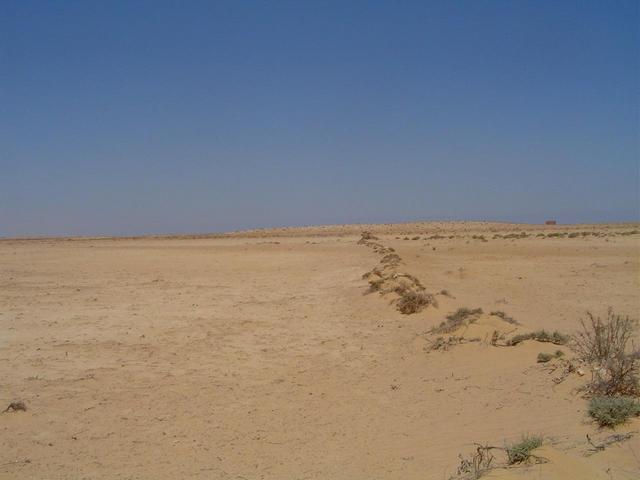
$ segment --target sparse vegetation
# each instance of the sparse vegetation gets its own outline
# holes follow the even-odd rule
[[[452,346],[460,345],[466,343],[470,343],[479,342],[482,340],[477,337],[468,339],[463,337],[457,336],[450,336],[446,338],[441,336],[435,339],[429,346],[424,349],[425,351],[430,352],[435,350],[448,351]]]
[[[537,362],[540,363],[545,363],[550,361],[556,358],[561,358],[564,354],[561,350],[557,350],[554,354],[548,353],[544,353],[542,352],[538,354],[537,358]]]
[[[477,444],[475,452],[468,457],[459,456],[460,460],[456,475],[449,480],[477,480],[493,469],[529,462],[532,458],[539,462],[545,462],[547,459],[533,455],[532,451],[541,446],[543,442],[542,437],[536,436],[526,436],[518,443],[506,445],[505,448],[487,445]],[[502,458],[496,458],[493,452],[500,452]]]
[[[370,280],[369,281],[369,288],[366,293],[371,293],[379,291],[381,291],[384,285],[385,281],[385,279],[381,277],[377,277]]]
[[[540,363],[544,363],[548,362],[554,358],[552,354],[544,353],[539,353],[537,357],[537,362]]]
[[[581,320],[582,331],[576,334],[572,345],[582,360],[591,363],[602,363],[612,358],[617,357],[626,353],[628,343],[638,323],[630,318],[614,314],[613,309],[609,308],[607,312],[607,316],[604,321],[587,311],[587,321]]]
[[[404,314],[411,314],[416,313],[431,305],[435,305],[436,303],[435,297],[431,294],[423,292],[418,292],[410,290],[406,290],[401,293],[396,305],[398,310]]]
[[[550,333],[545,330],[540,330],[528,333],[516,335],[510,339],[508,343],[510,346],[514,346],[526,340],[533,340],[545,343],[552,343],[558,345],[563,345],[567,344],[570,336],[562,334],[557,331]]]
[[[450,333],[467,324],[472,323],[476,320],[479,315],[483,313],[482,308],[470,309],[464,307],[459,309],[455,312],[447,316],[445,321],[442,322],[438,327],[434,327],[431,331],[433,333]]]
[[[529,236],[525,231],[518,233],[513,233],[505,235],[501,238],[508,239],[519,239],[526,238]]]
[[[587,312],[588,321],[581,321],[582,329],[574,338],[573,346],[582,360],[595,365],[589,389],[594,394],[611,396],[618,395],[632,395],[636,396],[640,394],[639,368],[640,350],[629,349],[629,342],[637,326],[637,322],[629,318],[614,314],[613,310],[609,307],[605,321]]]
[[[588,414],[596,420],[601,427],[612,427],[624,423],[631,417],[640,415],[640,402],[633,397],[625,396],[617,396],[613,397],[607,396],[595,396],[590,399]]]
[[[491,314],[490,315],[499,317],[500,318],[506,322],[515,325],[519,325],[519,322],[513,318],[502,311],[493,311],[489,313]]]
[[[535,449],[541,446],[543,442],[542,437],[536,436],[528,436],[523,438],[520,442],[513,444],[507,445],[506,450],[509,465],[511,465],[528,461],[531,456],[531,452]]]
[[[476,480],[493,468],[493,462],[495,458],[492,452],[497,447],[492,447],[485,445],[476,444],[476,450],[469,458],[465,458],[459,455],[460,460],[460,464],[457,470],[457,476],[451,478]]]
[[[395,253],[390,253],[386,255],[381,259],[381,263],[386,264],[395,264],[400,263],[401,259],[399,255]]]
[[[26,411],[27,409],[25,402],[21,400],[16,400],[18,401],[12,401],[4,411],[3,414],[4,412],[15,411],[13,412],[22,411]]]
[[[368,231],[364,231],[361,233],[361,237],[360,242],[364,242],[370,240],[378,240],[378,237],[377,237],[370,232]]]
[[[608,395],[629,395],[638,396],[640,393],[640,388],[638,374],[638,351],[631,354],[620,355],[610,359],[599,369],[595,369],[593,378],[590,387],[592,393]]]

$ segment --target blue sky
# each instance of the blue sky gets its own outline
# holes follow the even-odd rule
[[[0,235],[123,234],[220,231],[264,226],[441,219],[478,219],[532,222],[555,218],[564,223],[639,220],[639,130],[640,40],[637,1],[487,1],[397,2],[356,1],[50,2],[4,1],[0,7]]]

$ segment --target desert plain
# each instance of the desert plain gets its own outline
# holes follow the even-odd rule
[[[640,227],[636,224],[534,225],[476,222],[426,222],[388,225],[348,225],[246,231],[219,235],[113,238],[2,239],[0,247],[0,411],[13,401],[24,401],[25,411],[8,410],[0,415],[0,479],[448,479],[456,475],[462,457],[472,454],[476,443],[501,446],[535,433],[545,440],[532,463],[507,467],[499,460],[485,478],[576,479],[640,479],[640,419],[635,418],[613,430],[599,428],[587,414],[587,402],[581,390],[591,373],[566,367],[574,356],[571,347],[529,340],[508,347],[503,340],[518,334],[543,329],[572,335],[588,311],[603,316],[610,306],[623,316],[640,317]],[[372,287],[372,271],[388,268],[382,261],[391,252],[393,278],[417,280],[434,302],[411,315],[399,311],[397,294]],[[474,319],[448,341],[432,331],[461,307],[476,311]],[[537,354],[559,351],[563,357],[539,364]],[[593,449],[614,433],[625,437],[601,449]]]

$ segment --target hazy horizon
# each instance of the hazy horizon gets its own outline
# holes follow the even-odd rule
[[[279,226],[455,220],[472,220],[541,223],[550,218],[564,223],[640,222],[639,110],[640,60],[640,18],[637,2],[469,2],[330,2],[319,4],[292,2],[131,2],[100,4],[69,2],[49,3],[8,1],[0,9],[0,103],[0,237],[204,233]]]

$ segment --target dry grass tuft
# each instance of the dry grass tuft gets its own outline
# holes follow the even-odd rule
[[[531,452],[542,445],[543,442],[542,437],[537,436],[527,437],[523,437],[521,441],[517,443],[508,445],[505,450],[506,450],[509,465],[526,462],[532,457]]]
[[[456,479],[464,479],[475,480],[481,478],[484,474],[489,472],[493,467],[493,463],[495,458],[492,452],[496,447],[485,445],[476,444],[476,450],[469,458],[465,458],[461,455],[459,455],[460,461],[457,471]]]
[[[464,308],[459,308],[456,312],[447,316],[445,321],[442,322],[438,327],[434,327],[431,331],[433,333],[451,333],[461,327],[467,325],[476,321],[478,316],[484,312],[481,308],[472,309]]]
[[[489,313],[492,316],[496,316],[500,318],[504,321],[511,324],[515,325],[519,325],[519,322],[513,318],[502,311],[493,311]]]
[[[15,412],[20,411],[26,411],[27,409],[25,402],[21,400],[17,400],[19,401],[12,401],[4,411],[3,414],[4,412],[13,411]]]
[[[533,340],[545,343],[552,343],[558,345],[563,345],[567,344],[570,336],[562,334],[557,331],[550,333],[545,330],[540,330],[538,331],[516,335],[509,340],[508,345],[510,346],[514,346],[526,340]]]

